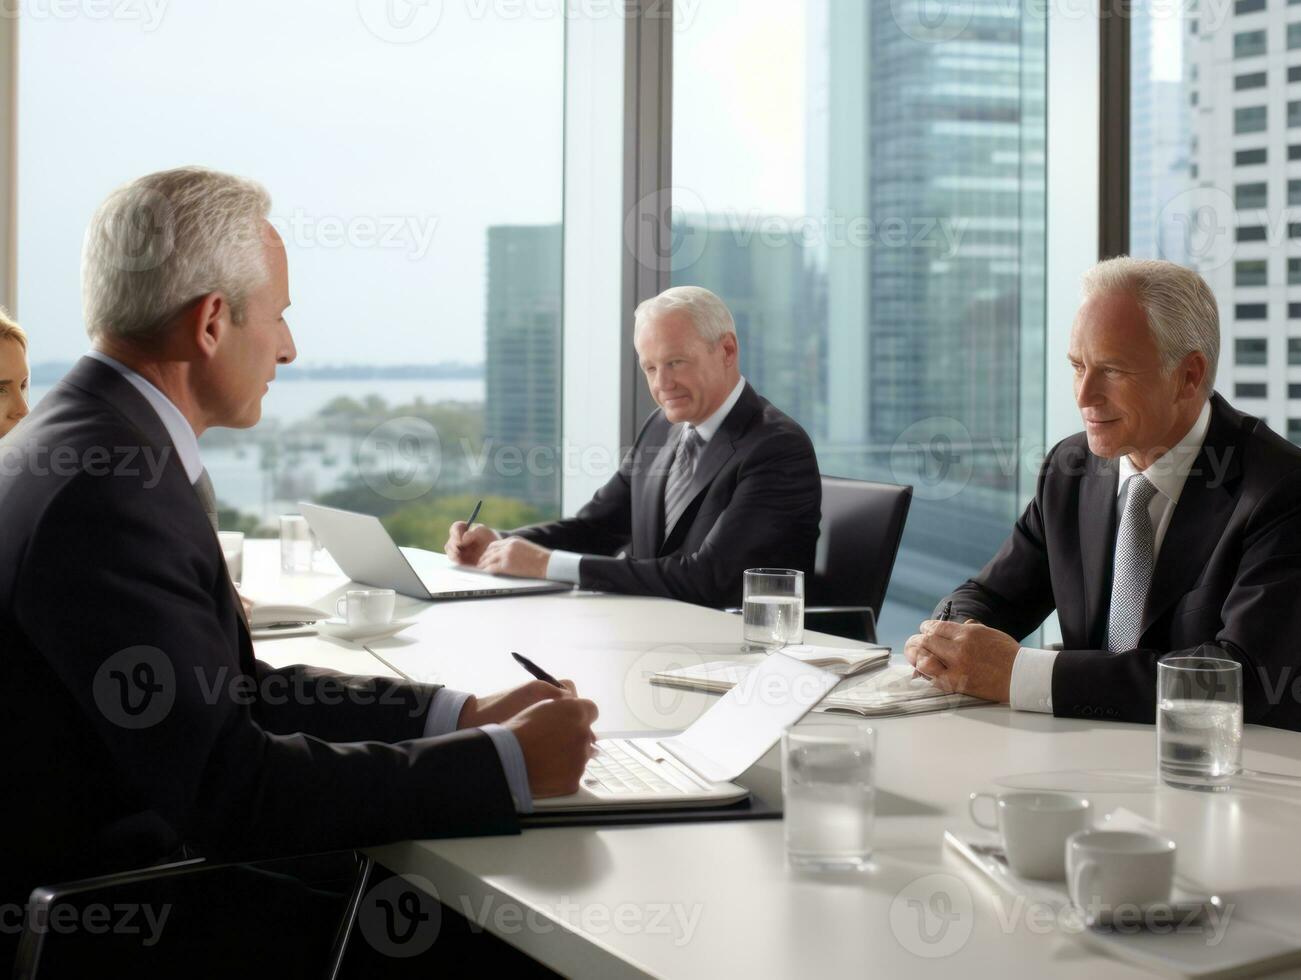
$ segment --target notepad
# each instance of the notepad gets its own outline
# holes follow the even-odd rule
[[[843,649],[806,646],[784,648],[782,652],[849,678],[872,672],[852,686],[839,687],[817,706],[816,712],[849,713],[867,717],[919,714],[968,705],[990,703],[969,695],[944,692],[923,677],[914,677],[914,670],[908,665],[888,665],[889,647]],[[723,694],[742,680],[757,662],[762,660],[761,654],[758,659],[713,662],[655,673],[650,682],[661,686]]]
[[[936,687],[926,677],[914,677],[913,667],[905,665],[888,666],[851,687],[837,690],[822,701],[817,710],[825,712],[851,713],[867,717],[912,714],[937,711],[969,704],[991,703],[970,695],[945,692]]]
[[[756,664],[763,663],[767,655],[760,654],[733,661],[715,661],[659,672],[651,676],[650,683],[663,686],[714,693],[725,693],[742,680]],[[818,667],[844,678],[857,676],[886,664],[890,655],[890,647],[876,646],[847,648],[807,645],[796,645],[782,648],[781,653],[809,665]]]

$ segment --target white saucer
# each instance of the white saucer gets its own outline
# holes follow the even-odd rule
[[[320,634],[351,642],[384,639],[392,636],[414,624],[414,620],[395,620],[385,624],[368,624],[350,625],[345,619],[333,617],[316,622],[315,627]]]

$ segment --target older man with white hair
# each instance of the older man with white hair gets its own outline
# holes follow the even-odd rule
[[[572,582],[586,589],[664,596],[712,606],[740,604],[744,569],[761,566],[812,570],[820,524],[821,483],[813,444],[801,427],[758,394],[740,374],[738,341],[732,316],[720,298],[704,288],[674,287],[640,305],[635,312],[634,344],[648,387],[659,408],[650,415],[616,474],[575,517],[502,534],[482,525],[453,524],[446,551],[455,561],[499,573]]]
[[[909,660],[940,687],[1055,715],[1153,722],[1158,659],[1171,652],[1209,652],[1242,664],[1245,721],[1301,730],[1298,672],[1301,661],[1301,451],[1213,392],[1221,339],[1215,298],[1200,275],[1172,263],[1123,257],[1101,262],[1084,276],[1084,301],[1073,324],[1068,358],[1085,431],[1054,446],[1044,462],[1036,494],[1002,548],[983,570],[949,596],[950,621],[927,620],[905,646]],[[1019,643],[1055,609],[1063,637],[1062,650],[1030,649]]]
[[[297,356],[286,318],[290,290],[284,246],[267,219],[271,199],[255,182],[199,168],[185,168],[142,177],[112,193],[91,220],[83,253],[84,311],[93,347],[0,444],[0,642],[7,679],[0,700],[0,743],[6,744],[5,781],[24,802],[3,808],[0,835],[13,845],[0,874],[0,902],[22,903],[33,887],[197,854],[218,859],[293,855],[433,836],[514,832],[534,797],[574,792],[588,759],[596,706],[541,680],[483,699],[437,686],[294,667],[275,669],[258,660],[217,539],[215,498],[197,439],[209,427],[251,427],[277,369]],[[307,917],[312,895],[282,889],[283,876],[272,876],[241,898],[190,911],[190,931],[173,916],[170,947],[182,961],[202,962],[277,932],[288,962],[257,962],[279,976],[319,975],[335,922]],[[217,915],[231,916],[255,899],[263,902],[238,936]],[[154,950],[152,974],[170,975]]]

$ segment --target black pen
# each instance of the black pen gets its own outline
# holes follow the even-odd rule
[[[483,503],[483,499],[480,499],[474,508],[467,523],[467,530],[473,527],[474,523],[478,516]]]
[[[953,605],[952,600],[947,600],[935,621],[944,622],[951,621]],[[913,677],[926,677],[930,680],[929,676],[924,674],[915,668]]]
[[[511,655],[523,668],[536,678],[563,690],[569,690],[546,671],[530,660],[519,653],[512,651]]]

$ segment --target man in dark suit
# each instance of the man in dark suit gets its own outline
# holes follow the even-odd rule
[[[499,534],[488,527],[453,524],[446,550],[453,560],[499,573],[572,582],[586,589],[670,597],[714,607],[741,603],[743,571],[751,567],[786,567],[812,572],[820,520],[821,484],[813,445],[801,426],[761,397],[740,375],[738,339],[730,312],[716,295],[700,287],[676,287],[642,304],[636,312],[634,344],[651,393],[660,407],[646,421],[618,471],[573,518]]]
[[[0,835],[7,843],[0,902],[22,903],[33,886],[197,855],[223,860],[329,851],[439,835],[511,833],[534,797],[574,792],[588,757],[595,706],[539,682],[484,699],[428,685],[297,667],[274,671],[258,660],[216,536],[214,499],[196,437],[211,426],[252,426],[276,369],[297,354],[283,313],[289,304],[285,248],[266,219],[270,201],[258,184],[188,167],[139,179],[112,194],[91,221],[83,263],[85,313],[94,348],[0,444],[0,641],[5,673],[0,712],[10,804],[1,808]]]
[[[951,594],[953,622],[927,621],[905,647],[910,661],[940,687],[1061,716],[1154,721],[1158,659],[1171,652],[1212,654],[1242,664],[1245,721],[1301,730],[1301,601],[1301,451],[1212,392],[1220,344],[1216,301],[1201,276],[1171,263],[1120,258],[1098,264],[1085,278],[1085,299],[1073,326],[1069,353],[1077,402],[1087,430],[1056,445],[1045,460],[1035,496],[1001,549],[980,573]],[[1018,643],[1056,609],[1064,642],[1060,652],[1022,648]]]

